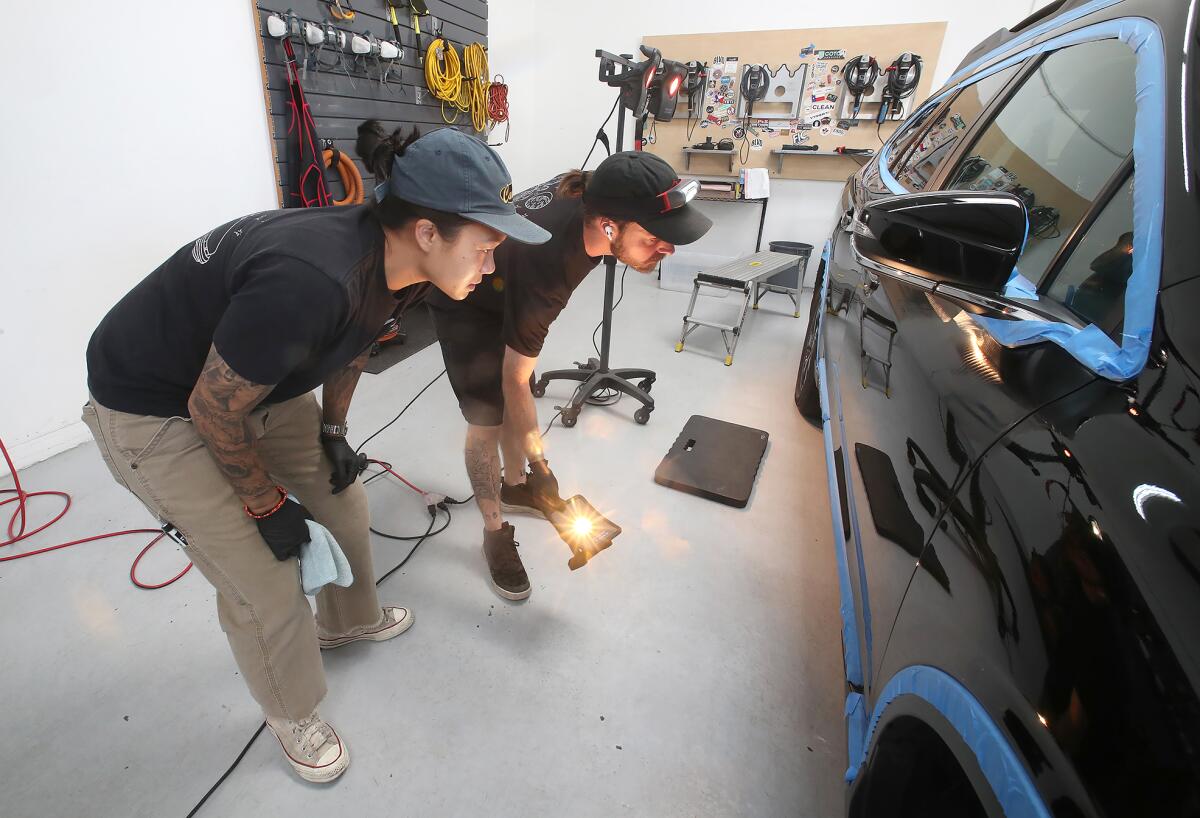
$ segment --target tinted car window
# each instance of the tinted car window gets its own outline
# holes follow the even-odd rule
[[[1123,318],[1126,283],[1132,271],[1133,229],[1133,179],[1132,174],[1103,208],[1069,256],[1048,281],[1045,290],[1046,296],[1066,306],[1083,320],[1097,325],[1115,339]]]
[[[1049,55],[1006,103],[966,156],[948,177],[946,189],[1003,190],[1021,196],[1030,212],[1031,236],[1018,267],[1021,274],[1038,283],[1066,239],[1090,209],[1093,202],[1131,153],[1136,109],[1134,77],[1136,59],[1132,49],[1114,39],[1068,47]]]
[[[931,109],[921,118],[909,123],[896,142],[889,169],[904,186],[913,191],[922,191],[959,140],[976,121],[988,104],[1011,79],[1019,68],[1014,66],[979,81],[963,89],[949,100]]]

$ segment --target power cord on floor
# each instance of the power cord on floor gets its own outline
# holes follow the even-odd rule
[[[365,446],[372,440],[396,422],[413,404],[418,399],[442,377],[448,372],[444,368],[437,376],[423,387],[400,411],[394,418],[378,430],[368,437],[356,448],[355,453],[360,453]]]
[[[0,494],[16,495],[0,502],[0,506],[17,503],[7,527],[7,539],[0,540],[0,548],[11,546],[28,539],[48,529],[66,516],[72,505],[72,497],[68,493],[55,490],[26,492],[21,483],[18,473],[2,440],[0,440],[0,451],[14,483],[14,488],[0,490]],[[152,590],[163,588],[177,581],[191,569],[191,562],[172,578],[160,583],[145,583],[138,579],[137,572],[138,566],[147,553],[167,535],[160,529],[131,529],[87,537],[18,554],[0,556],[0,563],[27,558],[90,542],[135,534],[152,534],[156,535],[135,557],[130,568],[130,578],[133,584],[141,589]],[[30,498],[55,496],[63,499],[64,505],[61,511],[49,521],[31,530],[27,530],[27,505]]]

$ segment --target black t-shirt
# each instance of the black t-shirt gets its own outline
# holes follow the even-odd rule
[[[451,310],[464,306],[504,313],[504,343],[522,355],[537,357],[540,353],[550,326],[566,305],[572,293],[601,259],[587,255],[583,242],[583,203],[579,197],[562,197],[555,195],[561,176],[517,194],[513,201],[518,212],[551,233],[552,238],[544,244],[533,246],[506,239],[495,251],[496,272],[488,277],[462,302],[457,302],[436,291],[428,300],[437,308]]]
[[[88,388],[100,404],[114,410],[149,416],[188,416],[187,403],[212,345],[237,374],[254,383],[276,386],[263,402],[276,403],[308,393],[360,354],[377,337],[387,320],[424,292],[424,286],[407,288],[396,295],[387,289],[382,260],[382,231],[364,206],[272,211],[246,216],[216,228],[174,254],[116,304],[95,330],[87,349]]]

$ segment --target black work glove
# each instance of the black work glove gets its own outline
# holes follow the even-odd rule
[[[558,481],[545,460],[540,460],[530,464],[527,482],[529,489],[540,502],[553,509],[561,508],[565,504],[560,496]]]
[[[261,535],[274,554],[277,560],[282,561],[299,556],[301,547],[311,539],[306,521],[313,518],[310,512],[302,505],[289,499],[285,501],[275,513],[261,519],[256,519],[256,523]]]
[[[334,466],[329,481],[332,487],[332,494],[338,494],[353,484],[367,466],[367,454],[356,454],[343,437],[322,435],[321,440],[322,447]]]

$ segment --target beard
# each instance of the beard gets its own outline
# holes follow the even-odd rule
[[[636,255],[628,246],[622,233],[611,241],[613,254],[618,261],[629,266],[642,273],[651,273],[667,254],[661,253],[655,253],[648,257]]]

